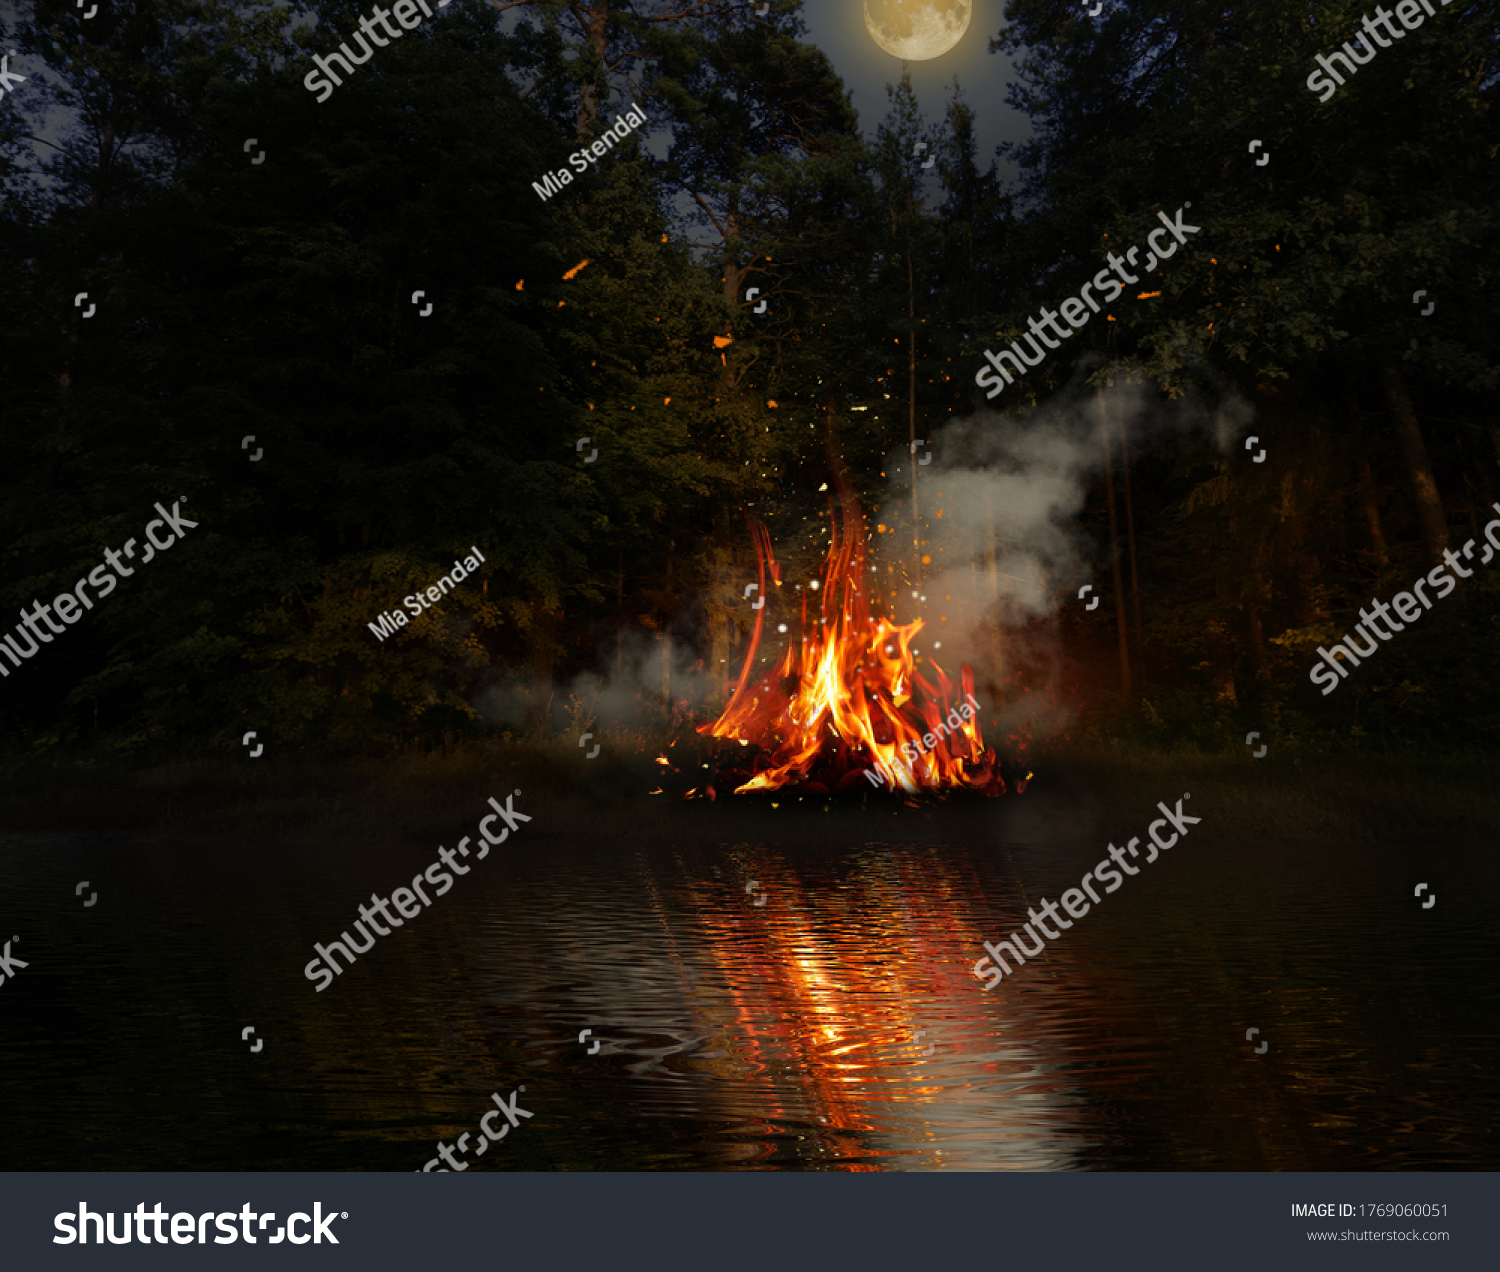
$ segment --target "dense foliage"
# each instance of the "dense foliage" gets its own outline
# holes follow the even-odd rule
[[[1049,0],[1011,0],[997,49],[1023,53],[1011,99],[1036,125],[1009,193],[975,152],[973,117],[960,92],[930,125],[905,80],[868,143],[826,56],[800,39],[799,0],[780,0],[766,19],[728,0],[454,5],[379,51],[320,104],[302,79],[372,8],[347,0],[281,7],[216,0],[115,0],[87,23],[65,0],[44,0],[1,36],[31,78],[0,101],[0,265],[4,279],[0,590],[12,611],[67,590],[178,498],[200,526],[0,684],[0,724],[12,746],[237,744],[246,727],[291,745],[373,749],[549,719],[549,687],[662,650],[664,697],[686,650],[730,678],[749,618],[741,590],[756,575],[746,517],[768,520],[791,556],[813,551],[833,421],[858,486],[874,502],[887,455],[983,402],[972,373],[1002,343],[1186,202],[1202,234],[1089,328],[1079,350],[1050,358],[1001,398],[1005,428],[1025,429],[1031,405],[1089,386],[1138,382],[1156,397],[1241,394],[1271,460],[1257,465],[1200,433],[1139,445],[1115,456],[1083,516],[1111,591],[1109,498],[1140,584],[1091,614],[1063,607],[1073,693],[1148,728],[1226,739],[1248,715],[1288,737],[1495,740],[1497,698],[1485,669],[1500,623],[1500,566],[1477,576],[1325,700],[1306,681],[1313,654],[1500,514],[1500,336],[1497,330],[1496,0],[1454,4],[1360,70],[1326,105],[1304,83],[1316,57],[1350,38],[1364,10],[1354,3],[1114,3],[1099,18]],[[532,188],[634,101],[646,107],[661,159],[632,139],[546,202]],[[446,602],[382,643],[365,626],[447,572],[474,544],[487,563]],[[928,172],[912,156],[919,138],[939,157]]]

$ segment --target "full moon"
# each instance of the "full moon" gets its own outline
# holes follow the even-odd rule
[[[957,44],[968,28],[972,11],[972,0],[863,0],[865,23],[872,37],[881,48],[895,57],[911,61],[932,59],[944,54]]]

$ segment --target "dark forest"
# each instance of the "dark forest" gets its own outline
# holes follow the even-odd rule
[[[577,678],[630,673],[637,726],[664,727],[725,703],[754,616],[742,592],[757,575],[750,523],[764,521],[780,551],[812,568],[827,510],[832,430],[873,529],[882,503],[916,503],[919,533],[888,553],[892,596],[919,582],[945,468],[919,468],[913,442],[966,418],[1005,438],[1065,417],[1094,456],[1076,521],[1083,572],[1030,581],[1047,593],[1020,631],[992,567],[1015,543],[997,506],[974,538],[981,673],[997,685],[1041,646],[1053,728],[1214,748],[1259,733],[1297,747],[1493,746],[1497,703],[1486,663],[1500,613],[1498,574],[1485,569],[1325,698],[1308,672],[1370,602],[1399,592],[1500,515],[1493,6],[1464,5],[1321,104],[1302,82],[1333,21],[1300,5],[1133,4],[1097,26],[1048,3],[1014,3],[1003,45],[1030,50],[1012,99],[1037,125],[1008,190],[977,150],[961,89],[924,115],[908,84],[895,85],[875,144],[865,144],[827,57],[800,41],[794,4],[763,20],[731,3],[494,3],[455,9],[391,46],[321,103],[301,82],[312,56],[359,22],[355,4],[313,4],[319,27],[292,33],[263,5],[119,3],[87,25],[60,0],[12,23],[5,39],[50,72],[0,109],[0,243],[4,273],[3,584],[11,609],[64,592],[175,499],[202,525],[5,681],[0,711],[11,749],[236,750],[246,721],[284,748],[377,753],[499,734],[545,737],[592,717]],[[1186,201],[1200,233],[990,407],[974,381],[985,351],[1026,335],[1025,317],[1064,296]],[[672,140],[659,160],[632,138],[546,201],[532,187],[613,123],[612,84]],[[475,545],[486,565],[411,627],[380,641],[367,628]],[[1232,436],[1153,426],[1194,397],[1241,417]],[[1088,610],[1075,597],[1084,578],[1105,603]]]

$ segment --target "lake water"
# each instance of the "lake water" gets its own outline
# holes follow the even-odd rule
[[[595,828],[550,829],[546,806],[517,802],[534,820],[320,994],[302,974],[315,942],[334,939],[373,891],[388,895],[435,858],[437,843],[302,844],[7,836],[0,844],[0,937],[27,966],[0,987],[5,1170],[417,1170],[510,1092],[532,1115],[470,1168],[545,1170],[1439,1169],[1500,1167],[1500,992],[1495,988],[1497,856],[1478,843],[1382,842],[1230,845],[1199,800],[1202,824],[989,994],[970,972],[984,941],[1004,938],[1045,895],[1053,899],[1141,825],[1090,826],[1084,835],[1028,834],[1008,799],[981,806],[864,810],[791,800],[731,815],[723,804],[682,807],[652,831],[604,817]],[[483,790],[458,817],[485,813]]]

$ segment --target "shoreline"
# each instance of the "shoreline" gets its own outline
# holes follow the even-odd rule
[[[1500,832],[1500,792],[1494,791],[1489,756],[1301,757],[1255,761],[1233,756],[1138,751],[1121,755],[1075,748],[1036,754],[1028,791],[992,799],[961,796],[913,803],[896,794],[866,788],[839,796],[800,796],[794,792],[683,801],[645,794],[657,773],[649,751],[581,766],[576,748],[512,743],[385,759],[286,757],[278,760],[204,759],[155,764],[83,757],[0,761],[0,826],[8,836],[75,832],[146,838],[267,838],[294,841],[440,840],[470,825],[473,802],[501,787],[525,791],[518,803],[536,817],[530,835],[540,841],[574,835],[605,839],[760,836],[797,839],[839,833],[881,841],[941,842],[972,831],[1012,842],[1063,842],[1138,819],[1164,780],[1195,792],[1196,806],[1216,809],[1214,837],[1253,843],[1259,838],[1314,842],[1338,835],[1382,839]]]

